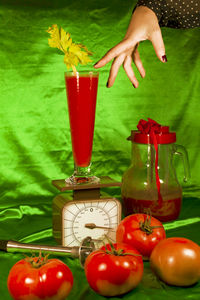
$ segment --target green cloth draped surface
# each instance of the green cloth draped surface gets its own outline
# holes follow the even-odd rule
[[[103,0],[61,0],[57,2],[48,0],[41,1],[35,0],[1,0],[0,13],[0,176],[0,239],[10,239],[29,243],[56,244],[52,235],[52,199],[58,192],[51,184],[51,180],[65,178],[73,173],[73,163],[64,78],[65,67],[62,55],[55,49],[49,48],[47,29],[53,24],[57,24],[70,32],[73,40],[86,45],[88,49],[94,52],[93,61],[89,66],[80,66],[80,70],[89,69],[108,50],[123,38],[134,6],[137,1]],[[131,143],[125,140],[130,134],[131,129],[135,129],[139,119],[149,117],[164,125],[169,125],[171,130],[177,132],[177,143],[187,147],[191,169],[191,179],[183,185],[183,170],[182,161],[177,158],[175,162],[179,181],[183,187],[184,198],[181,214],[178,220],[165,224],[168,237],[175,236],[187,237],[199,244],[200,216],[200,174],[199,170],[200,162],[199,150],[200,146],[199,132],[200,108],[199,101],[200,57],[199,46],[200,28],[183,30],[162,28],[168,62],[163,65],[157,58],[150,42],[146,41],[139,45],[140,55],[146,70],[146,79],[141,79],[137,70],[134,70],[139,81],[139,88],[135,90],[121,67],[114,86],[107,90],[106,84],[111,63],[100,70],[93,152],[93,165],[96,175],[108,175],[119,181],[130,163],[130,153]],[[148,300],[173,299],[200,299],[200,283],[190,288],[169,287],[155,279],[145,262],[145,273],[142,283],[134,290],[124,296],[112,298],[126,300],[135,298]],[[76,259],[61,258],[71,269],[74,275],[74,286],[68,299],[105,299],[89,288],[84,273]],[[20,254],[0,253],[0,293],[3,300],[11,299],[8,293],[6,283],[9,271],[13,264],[24,256]],[[120,198],[120,188],[110,189],[110,193]]]

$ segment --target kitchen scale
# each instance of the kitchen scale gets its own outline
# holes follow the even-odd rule
[[[116,236],[115,238],[116,229],[121,219],[121,204],[119,200],[101,192],[100,189],[115,186],[120,186],[121,183],[115,181],[108,176],[100,177],[99,182],[93,184],[89,183],[78,185],[67,184],[65,180],[53,180],[52,183],[59,191],[64,192],[56,196],[53,200],[53,234],[58,244],[65,246],[80,246],[83,239],[89,236],[92,238],[96,248],[98,248],[109,241],[115,242]]]
[[[66,72],[65,75],[68,109],[74,164],[74,173],[69,178],[60,180],[53,180],[52,183],[61,193],[53,199],[53,234],[58,244],[69,247],[80,246],[81,242],[88,236],[92,238],[96,248],[100,247],[103,243],[107,243],[108,239],[115,243],[115,231],[121,219],[121,203],[117,199],[103,193],[99,189],[115,186],[120,186],[121,183],[115,181],[108,176],[96,177],[91,170],[91,161],[93,140],[95,116],[97,92],[99,73],[95,71],[84,71],[82,72]]]

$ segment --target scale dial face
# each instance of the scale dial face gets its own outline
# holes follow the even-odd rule
[[[115,238],[116,229],[121,219],[121,206],[120,202],[116,199],[112,198],[105,198],[107,199],[89,200],[83,200],[73,201],[66,204],[63,209],[63,222],[62,241],[64,246],[79,246],[82,240],[86,237],[90,236],[94,240],[96,247],[100,247],[103,243],[103,242],[107,243],[108,241],[105,236],[106,235],[113,242],[115,242],[116,236]]]

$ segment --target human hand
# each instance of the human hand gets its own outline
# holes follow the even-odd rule
[[[161,62],[166,62],[167,60],[165,53],[165,48],[157,18],[154,12],[150,9],[144,6],[140,6],[135,9],[133,14],[127,31],[125,36],[123,40],[114,47],[109,50],[93,67],[97,69],[104,66],[114,58],[111,68],[107,84],[107,87],[111,87],[114,83],[119,69],[122,64],[125,71],[128,77],[132,83],[135,88],[137,88],[139,84],[131,65],[132,60],[139,71],[142,78],[146,77],[145,76],[145,72],[138,50],[139,41],[150,40],[152,43],[157,56]]]

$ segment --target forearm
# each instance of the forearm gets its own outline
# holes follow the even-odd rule
[[[139,6],[145,6],[151,9],[157,16],[160,27],[184,28],[194,28],[200,26],[200,0],[186,0],[182,1],[178,0],[138,0],[137,4],[135,8]]]

